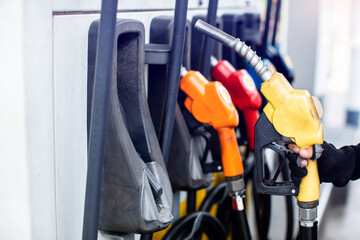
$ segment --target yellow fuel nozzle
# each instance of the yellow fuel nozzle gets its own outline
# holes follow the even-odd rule
[[[312,97],[307,90],[294,90],[282,74],[275,73],[270,79],[262,84],[261,91],[268,101],[268,102],[263,111],[276,130],[279,133],[283,136],[288,137],[300,148],[308,147],[317,144],[323,144],[323,127],[317,110]],[[320,185],[316,161],[309,160],[309,165],[307,166],[308,174],[302,180],[297,198],[300,202],[310,202],[318,200],[320,196]]]
[[[294,90],[282,74],[278,73],[273,74],[258,56],[245,43],[202,21],[198,20],[195,25],[195,28],[225,45],[235,51],[252,66],[256,73],[264,82],[261,87],[261,91],[268,101],[268,104],[264,107],[264,112],[267,118],[273,126],[278,134],[289,138],[301,148],[323,143],[323,127],[320,121],[321,109],[320,101],[314,101],[308,91],[302,90]],[[302,180],[297,198],[301,202],[312,202],[318,200],[320,195],[320,185],[317,167],[317,162],[309,160],[309,165],[307,166],[308,174]],[[264,136],[266,140],[258,139],[254,141],[261,141],[260,146],[264,148],[266,142],[277,137],[258,134],[258,136]],[[267,131],[270,129],[264,125],[259,124],[258,131]],[[271,186],[263,185],[264,192],[267,187],[271,188]],[[295,188],[290,190],[295,193]],[[255,152],[257,146],[255,142]]]

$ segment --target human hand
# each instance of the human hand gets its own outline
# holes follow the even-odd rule
[[[289,161],[289,167],[291,171],[291,178],[296,186],[300,185],[302,177],[307,176],[307,171],[305,167],[308,163],[306,159],[317,159],[320,182],[330,182],[337,186],[344,186],[351,179],[355,166],[355,154],[354,146],[347,146],[337,149],[331,144],[325,142],[323,145],[315,145],[311,147],[300,149],[294,144],[289,144],[289,148],[293,153],[287,153],[286,155]]]
[[[305,148],[300,150],[300,149],[297,145],[292,143],[288,145],[288,149],[289,148],[291,152],[286,152],[286,156],[288,160],[291,175],[290,176],[292,181],[295,185],[297,188],[300,185],[302,178],[306,176],[308,172],[306,168],[304,168],[308,165],[308,161],[307,159],[311,157],[313,152],[312,147]]]
[[[308,165],[308,161],[305,159],[310,159],[313,155],[313,146],[300,149],[297,145],[292,143],[293,144],[289,144],[288,147],[291,151],[297,154],[301,157],[304,158],[300,163],[302,165],[299,167],[306,167]]]

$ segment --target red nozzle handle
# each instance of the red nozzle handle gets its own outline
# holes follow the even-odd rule
[[[255,125],[259,117],[259,114],[258,110],[254,109],[242,109],[245,121],[247,134],[249,145],[250,149],[253,150],[255,149],[255,133],[254,128],[255,130]]]

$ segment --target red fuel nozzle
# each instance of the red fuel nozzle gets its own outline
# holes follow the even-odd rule
[[[258,109],[261,107],[262,101],[261,97],[255,85],[253,80],[246,70],[240,70],[236,71],[232,65],[226,60],[216,62],[212,60],[212,63],[215,63],[211,71],[211,76],[217,81],[221,82],[227,89],[231,96],[231,98],[236,107],[243,112],[244,117],[246,126],[250,149],[254,150],[255,144],[254,130],[255,124],[259,116]]]

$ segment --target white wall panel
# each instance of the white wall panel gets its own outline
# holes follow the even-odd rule
[[[122,11],[147,10],[173,9],[175,5],[175,0],[158,0],[154,1],[138,0],[131,0],[133,1],[125,0],[118,0],[118,10]],[[80,11],[100,11],[101,7],[101,0],[53,0],[53,11],[57,12]],[[245,6],[247,2],[252,5],[257,5],[260,1],[233,0],[232,0],[219,0],[219,7],[241,7]],[[208,0],[189,0],[188,7],[192,9],[197,8],[207,8]],[[198,4],[201,2],[203,4]]]
[[[1,191],[0,204],[0,210],[1,214],[0,223],[0,239],[14,239],[18,238],[26,240],[31,239],[31,218],[29,180],[26,157],[25,131],[25,105],[22,56],[23,58],[22,37],[23,37],[22,24],[23,19],[20,0],[15,0],[6,2],[0,1],[0,26],[3,32],[7,32],[0,39],[0,50],[1,54],[0,63],[0,109],[1,113],[0,122],[0,162],[2,167],[0,167],[0,187]]]
[[[53,0],[54,4],[53,9],[55,11],[99,11],[101,8],[101,1],[99,0]],[[125,10],[131,10],[154,9],[170,9],[174,8],[175,4],[175,0],[160,0],[154,1],[134,0],[130,1],[126,0],[118,0],[118,8],[120,11]],[[198,7],[198,0],[189,0],[189,6],[194,7]]]
[[[51,2],[46,0],[23,0],[24,8],[24,19],[23,23],[24,35],[23,43],[24,51],[24,69],[26,124],[26,137],[27,151],[26,160],[28,164],[29,174],[29,180],[31,195],[31,215],[32,239],[56,239],[55,173],[54,144],[54,113],[53,96],[52,41],[52,19]]]
[[[54,17],[54,91],[55,121],[56,177],[57,201],[57,218],[58,238],[70,240],[81,239],[83,213],[87,164],[86,106],[87,99],[87,35],[89,24],[98,16],[92,15],[85,16],[74,16]]]
[[[0,187],[1,191],[0,204],[1,219],[0,224],[0,239],[56,239],[54,171],[53,102],[52,59],[52,19],[51,2],[44,0],[31,1],[26,0],[0,1],[0,26],[4,34],[0,37],[0,50],[1,54],[0,65],[0,153],[1,164],[0,177]]]

